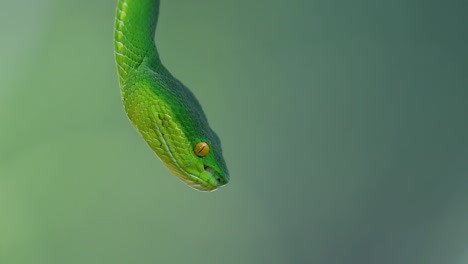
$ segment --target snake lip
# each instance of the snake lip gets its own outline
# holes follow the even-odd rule
[[[205,171],[211,175],[213,180],[210,180],[209,183],[217,188],[221,187],[227,183],[223,181],[222,177],[220,177],[219,173],[213,168],[205,164],[204,167]]]
[[[209,167],[205,166],[205,170],[200,173],[200,174],[207,173],[211,176],[210,179],[204,179],[199,175],[186,172],[188,173],[185,175],[190,177],[182,177],[184,176],[179,177],[182,181],[186,182],[189,186],[200,191],[207,192],[211,192],[217,190],[219,186],[214,179],[215,175],[216,175],[215,170]]]

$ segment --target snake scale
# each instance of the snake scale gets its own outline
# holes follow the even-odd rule
[[[161,62],[154,40],[159,11],[160,0],[118,0],[115,22],[114,37],[115,56],[122,99],[125,110],[131,122],[149,146],[172,173],[193,188],[203,191],[213,191],[229,182],[229,176],[226,164],[223,158],[220,139],[210,127],[200,104],[191,91],[170,73]]]

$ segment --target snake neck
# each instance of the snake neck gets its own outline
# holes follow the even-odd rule
[[[116,59],[120,84],[123,85],[130,75],[136,71],[145,60],[149,60],[154,65],[160,65],[160,59],[154,41],[155,32],[158,18],[160,0],[119,0],[117,7],[114,34],[115,57]]]

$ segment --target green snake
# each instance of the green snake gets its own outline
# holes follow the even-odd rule
[[[125,110],[131,122],[143,138],[164,164],[173,174],[193,188],[203,191],[212,191],[229,182],[229,174],[222,153],[220,138],[210,127],[201,106],[191,91],[172,75],[161,62],[154,40],[155,33],[159,10],[159,0],[118,0],[115,22],[114,37],[115,56],[122,99]]]

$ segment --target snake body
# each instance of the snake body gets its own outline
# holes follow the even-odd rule
[[[210,127],[201,106],[191,91],[172,75],[162,64],[155,44],[154,39],[159,10],[159,0],[118,0],[115,23],[114,39],[115,57],[117,64],[118,78],[121,89],[121,94],[125,110],[131,122],[149,146],[172,173],[193,188],[203,191],[212,191],[225,184],[229,181],[229,174],[223,158],[220,139]]]

